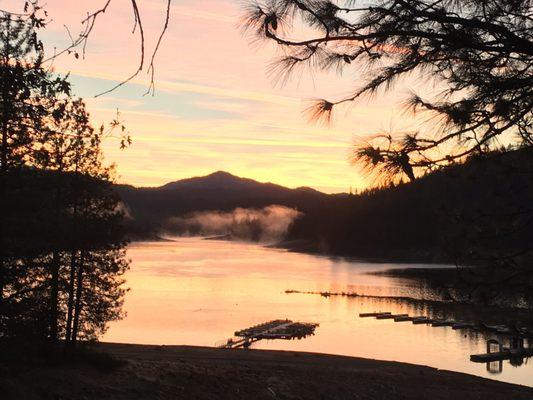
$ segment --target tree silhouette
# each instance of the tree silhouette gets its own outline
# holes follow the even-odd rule
[[[155,60],[169,25],[171,10],[171,4],[172,0],[166,0],[166,4],[163,8],[165,15],[165,21],[162,28],[150,57],[148,58],[145,50],[146,40],[142,16],[139,7],[138,0],[128,0],[133,14],[133,18],[134,26],[132,34],[138,33],[139,38],[140,56],[139,62],[133,73],[122,81],[104,92],[97,94],[99,96],[109,93],[129,82],[145,70],[150,76],[150,82],[146,94],[155,94]],[[45,64],[64,54],[72,55],[77,59],[84,56],[87,48],[88,40],[94,29],[98,21],[106,12],[114,0],[102,0],[94,10],[86,12],[86,16],[82,20],[79,32],[75,35],[71,34],[71,30],[65,26],[70,42],[67,46],[56,50],[53,55],[48,57],[43,60]],[[25,0],[23,4],[22,10],[11,11],[11,10],[0,9],[0,13],[4,16],[24,21],[34,28],[45,28],[49,21],[48,14],[45,7],[40,0]]]
[[[354,150],[353,159],[374,171],[378,170],[390,179],[404,174],[411,180],[424,171],[462,161],[471,154],[490,151],[504,143],[511,148],[533,144],[531,125],[532,113],[533,19],[531,15],[532,5],[531,0],[472,0],[466,1],[444,0],[380,0],[365,2],[353,0],[334,2],[326,0],[268,0],[262,3],[248,0],[242,26],[257,37],[275,42],[286,54],[274,63],[272,69],[284,81],[302,65],[312,69],[341,71],[358,66],[367,78],[364,84],[348,96],[335,100],[318,100],[308,109],[311,119],[329,121],[336,106],[353,101],[383,89],[390,89],[398,79],[415,72],[423,78],[444,83],[446,87],[437,97],[425,98],[414,94],[408,102],[408,108],[415,112],[427,112],[434,117],[426,132],[410,132],[397,137],[391,135],[379,136]]]
[[[529,0],[371,0],[367,1],[291,0],[267,0],[263,2],[247,1],[242,27],[256,38],[275,43],[285,54],[271,65],[271,71],[281,83],[303,69],[344,72],[360,70],[363,84],[346,97],[317,100],[307,111],[311,120],[331,122],[333,112],[338,106],[393,88],[394,84],[410,74],[444,89],[434,96],[412,95],[405,108],[417,115],[424,114],[428,123],[419,131],[375,136],[353,150],[352,161],[374,176],[378,183],[393,184],[401,182],[405,176],[412,182],[424,174],[459,164],[472,173],[470,184],[456,183],[464,194],[448,198],[444,190],[439,199],[426,194],[437,205],[447,198],[446,210],[453,223],[441,222],[431,229],[447,243],[439,245],[460,265],[485,265],[488,278],[482,277],[481,282],[504,282],[511,278],[527,282],[531,279],[533,252],[531,244],[531,184],[533,177],[531,166],[532,131],[533,81],[533,3]],[[411,202],[421,198],[411,198],[404,209],[390,202],[385,211],[380,211],[379,199],[393,197],[394,185],[389,190],[376,195],[367,211],[389,213],[385,224],[378,226],[368,246],[384,245],[385,230],[398,227],[414,235],[401,245],[426,243],[429,230],[417,231],[422,224],[415,215],[427,213],[434,205],[413,208]],[[365,242],[349,240],[361,235],[352,226],[342,227],[327,220],[309,229],[324,230],[334,246],[356,250]],[[343,211],[332,212],[343,221],[361,221],[350,215],[364,199],[360,198]],[[421,190],[421,185],[412,185],[411,190]]]
[[[6,241],[10,231],[9,220],[13,225],[18,223],[12,216],[6,217],[10,212],[6,204],[6,183],[8,174],[31,162],[35,135],[46,125],[45,121],[52,110],[54,98],[70,94],[70,85],[63,78],[51,75],[42,65],[43,55],[42,45],[34,34],[34,24],[26,19],[3,14],[0,19],[1,32],[0,37],[0,89],[1,93],[0,110],[2,140],[0,146],[0,293],[0,315],[2,311],[3,295],[6,275],[5,266],[8,249],[16,245],[13,240],[10,247]]]
[[[0,156],[0,338],[24,338],[45,339],[54,343],[63,337],[67,346],[74,345],[78,338],[94,339],[106,329],[107,322],[120,317],[124,289],[122,275],[128,268],[122,235],[119,199],[112,192],[113,169],[104,165],[101,144],[109,136],[120,138],[122,148],[131,141],[118,117],[107,126],[94,130],[83,100],[72,97],[68,80],[51,72],[43,66],[46,58],[36,32],[40,25],[30,18],[0,13],[1,34],[0,39],[0,95],[0,123],[2,130]]]

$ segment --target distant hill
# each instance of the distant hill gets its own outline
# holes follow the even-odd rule
[[[291,226],[285,246],[300,251],[381,259],[415,261],[453,261],[449,249],[469,252],[477,239],[473,233],[486,231],[489,237],[498,237],[497,241],[481,244],[487,248],[520,249],[533,242],[533,219],[533,148],[513,152],[479,156],[462,165],[458,165],[434,172],[413,182],[379,189],[373,189],[358,195],[330,195],[308,188],[291,189],[279,185],[242,178],[221,171],[205,176],[176,181],[157,188],[137,188],[120,185],[115,188],[126,204],[133,218],[129,223],[128,229],[139,237],[146,237],[155,232],[170,217],[185,215],[194,211],[230,211],[236,208],[263,208],[274,204],[299,209],[304,215]],[[524,227],[516,232],[516,225],[523,222],[505,216],[516,214],[518,209],[525,219]],[[511,224],[509,235],[500,235],[498,231],[507,221]]]
[[[251,179],[238,177],[227,172],[223,171],[218,171],[206,176],[189,178],[180,180],[163,185],[159,189],[164,190],[189,189],[225,190],[223,191],[234,190],[263,190],[267,188],[274,190],[287,191],[285,187],[271,183],[262,183]]]
[[[271,183],[263,183],[250,179],[238,177],[226,172],[219,171],[206,176],[190,178],[176,181],[154,188],[138,188],[128,185],[117,185],[115,190],[122,199],[132,217],[129,228],[136,231],[140,234],[156,229],[170,217],[181,216],[194,211],[229,211],[238,207],[247,208],[261,208],[274,204],[295,208],[305,213],[310,212],[327,199],[328,195],[310,188],[300,188],[292,189]]]

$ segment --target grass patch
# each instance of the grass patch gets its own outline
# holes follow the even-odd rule
[[[52,344],[48,342],[30,341],[0,340],[0,363],[12,366],[26,367],[27,366],[42,366],[81,365],[88,366],[102,372],[111,372],[127,364],[127,362],[103,351],[98,350],[88,343],[80,343],[76,348],[65,350],[63,344]]]
[[[73,350],[72,353],[68,354],[68,361],[78,364],[87,365],[101,372],[111,372],[127,364],[125,360],[120,359],[108,353],[94,349],[89,345],[83,345]]]

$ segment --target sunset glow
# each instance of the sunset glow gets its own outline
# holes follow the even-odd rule
[[[0,8],[0,399],[145,400],[331,399],[490,400],[533,399],[533,57],[532,0],[453,1],[441,0],[3,0]]]
[[[106,159],[118,165],[118,181],[139,186],[155,186],[186,177],[203,175],[219,170],[263,181],[270,181],[291,187],[310,186],[328,192],[346,192],[352,187],[360,190],[370,183],[349,161],[351,147],[355,141],[380,132],[413,128],[412,121],[403,112],[401,101],[417,82],[398,88],[394,94],[357,102],[336,115],[332,126],[318,126],[309,123],[303,114],[307,101],[319,97],[339,98],[357,85],[350,73],[340,79],[336,76],[296,76],[283,87],[276,86],[267,72],[269,63],[277,56],[270,44],[259,44],[244,36],[238,25],[242,11],[237,0],[202,0],[194,3],[194,7],[184,1],[173,2],[170,26],[156,61],[156,96],[144,96],[150,80],[144,73],[131,83],[101,97],[93,97],[111,88],[134,71],[138,64],[140,47],[138,37],[131,34],[133,21],[126,1],[112,3],[110,9],[99,19],[89,42],[84,59],[66,55],[56,60],[54,66],[56,72],[70,72],[76,94],[87,100],[95,125],[112,120],[118,108],[132,134],[133,146],[121,152],[117,142],[106,143]],[[73,35],[77,32],[81,9],[95,10],[95,1],[71,2],[51,0],[46,4],[53,21],[43,36],[47,47],[63,48],[68,42],[67,24]],[[147,49],[150,55],[164,20],[164,1],[152,0],[142,2]]]

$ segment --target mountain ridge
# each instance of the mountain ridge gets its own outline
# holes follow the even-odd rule
[[[170,218],[183,216],[196,211],[231,211],[237,208],[261,209],[273,205],[283,206],[296,209],[305,213],[317,208],[331,196],[311,188],[289,188],[269,182],[265,183],[256,181],[252,179],[239,177],[224,171],[217,171],[205,176],[188,178],[171,182],[159,187],[145,188],[138,188],[131,185],[115,185],[115,191],[121,198],[128,212],[129,219],[127,229],[134,236],[142,237],[151,232],[157,232]]]
[[[129,184],[117,184],[116,187],[124,187],[143,190],[163,190],[165,191],[179,189],[225,189],[238,187],[242,189],[253,189],[260,186],[266,187],[277,188],[283,190],[290,190],[311,192],[324,195],[328,195],[327,194],[311,187],[303,186],[291,188],[271,182],[261,182],[251,178],[241,177],[223,170],[219,170],[206,175],[180,179],[166,183],[160,186],[147,187],[139,186],[139,187]]]

